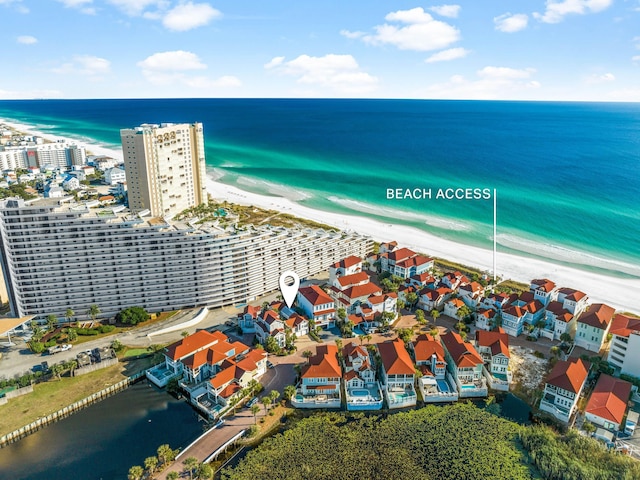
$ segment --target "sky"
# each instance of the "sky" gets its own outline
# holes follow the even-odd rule
[[[392,0],[0,0],[0,40],[3,46],[0,99],[61,98],[128,98],[267,97],[470,99],[580,101],[640,101],[640,0],[473,0],[436,2]]]

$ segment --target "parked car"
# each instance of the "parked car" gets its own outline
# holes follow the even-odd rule
[[[247,407],[252,407],[254,405],[258,402],[258,397],[254,397],[247,403]]]
[[[72,347],[72,345],[70,344],[64,344],[60,345],[60,351],[67,351],[71,349]]]
[[[230,326],[231,327],[235,325],[235,323],[231,320],[229,320],[225,322],[226,327],[227,326]]]
[[[266,362],[267,368],[271,369],[274,368],[275,365],[270,361],[268,361]]]

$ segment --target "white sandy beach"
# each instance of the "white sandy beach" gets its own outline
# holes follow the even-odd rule
[[[333,226],[340,229],[355,231],[368,236],[377,241],[396,241],[401,245],[426,254],[451,260],[466,265],[478,267],[489,272],[493,269],[493,255],[492,251],[448,241],[411,227],[384,223],[361,216],[349,216],[308,208],[285,198],[255,194],[217,181],[210,175],[208,179],[208,189],[212,196],[216,200],[277,210]],[[593,303],[599,302],[606,303],[618,309],[640,313],[640,279],[621,279],[539,260],[498,252],[497,257],[497,273],[500,277],[527,283],[534,278],[547,278],[555,282],[558,286],[575,288],[588,294]],[[84,145],[86,149],[97,155],[106,155],[122,160],[122,152],[102,146],[80,142],[74,139],[65,140]],[[64,138],[40,133],[29,126],[0,120],[18,130],[54,141]]]

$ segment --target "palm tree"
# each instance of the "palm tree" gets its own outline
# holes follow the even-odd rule
[[[313,352],[309,350],[306,350],[302,352],[302,357],[307,359],[308,363],[310,362],[310,358],[313,356]]]
[[[363,336],[366,340],[368,344],[371,341],[372,337],[372,335],[371,334],[367,334]]]
[[[265,409],[265,414],[267,413],[268,409],[272,402],[272,400],[270,396],[264,396],[263,398],[262,396],[261,402],[263,405]]]
[[[179,473],[175,471],[172,471],[168,473],[166,477],[167,480],[178,480],[180,476],[180,474]]]
[[[128,479],[131,480],[140,480],[142,477],[144,473],[143,467],[135,465],[137,466],[132,466],[129,470],[128,475]]]
[[[49,331],[53,331],[57,325],[58,321],[57,315],[51,314],[47,316],[47,327]]]
[[[78,365],[77,361],[72,359],[72,360],[67,361],[65,364],[66,370],[67,368],[70,372],[70,376],[73,376],[74,372],[74,371],[78,366]]]
[[[269,394],[269,396],[271,399],[273,404],[275,405],[277,400],[280,396],[280,392],[276,390],[271,390]]]
[[[150,476],[154,476],[153,475],[158,465],[159,461],[157,457],[155,456],[150,456],[145,459],[144,464],[145,468],[149,471]]]
[[[50,367],[52,373],[58,377],[58,380],[61,380],[61,375],[66,369],[62,364],[58,363],[59,364],[55,364]]]
[[[178,452],[172,449],[168,444],[163,444],[158,447],[157,452],[157,458],[161,461],[163,465],[173,462]]]
[[[296,387],[293,385],[288,385],[284,387],[283,395],[286,400],[291,400],[291,399],[296,393]]]
[[[337,338],[335,341],[336,346],[339,352],[342,350],[343,343],[341,339]]]
[[[184,338],[187,338],[185,337],[189,336],[189,332],[185,330],[181,332],[181,336]]]
[[[67,320],[67,324],[70,325],[73,318],[75,314],[74,310],[71,308],[67,308],[65,312],[65,319]]]
[[[201,463],[203,464],[200,464],[197,470],[197,478],[200,480],[204,480],[213,478],[214,473],[213,469],[210,465],[206,463]]]
[[[183,461],[184,467],[183,471],[189,473],[189,478],[192,479],[193,477],[193,471],[199,466],[199,462],[197,458],[195,457],[188,457]]]
[[[410,292],[406,294],[406,301],[410,310],[414,307],[418,299],[418,295],[414,292]]]
[[[87,315],[91,318],[92,322],[93,323],[101,312],[100,307],[96,304],[92,304],[89,308],[87,312]]]
[[[431,316],[433,319],[433,320],[435,324],[440,315],[440,313],[437,309],[433,309],[431,312]]]
[[[76,329],[71,328],[67,328],[67,340],[70,342],[72,342],[76,340],[78,335]]]
[[[260,409],[260,407],[256,404],[255,404],[251,406],[250,410],[251,412],[254,416],[254,424],[257,424],[257,415]]]

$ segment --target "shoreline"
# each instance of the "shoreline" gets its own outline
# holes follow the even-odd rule
[[[493,263],[493,251],[446,240],[413,227],[383,222],[358,215],[346,215],[309,208],[283,197],[257,194],[218,181],[212,168],[208,168],[206,180],[208,192],[216,200],[277,210],[345,230],[354,231],[382,242],[395,240],[401,245],[421,253],[445,259],[491,272]],[[497,251],[497,274],[505,280],[509,279],[529,284],[531,280],[538,278],[549,278],[559,287],[568,287],[583,291],[588,295],[591,303],[605,303],[619,310],[640,313],[640,297],[632,293],[640,290],[640,280],[615,277],[541,260]],[[123,160],[122,152],[105,146],[58,135],[44,134],[25,124],[0,119],[4,123],[14,129],[54,141],[63,140],[81,145],[96,155],[107,155],[119,160]]]

